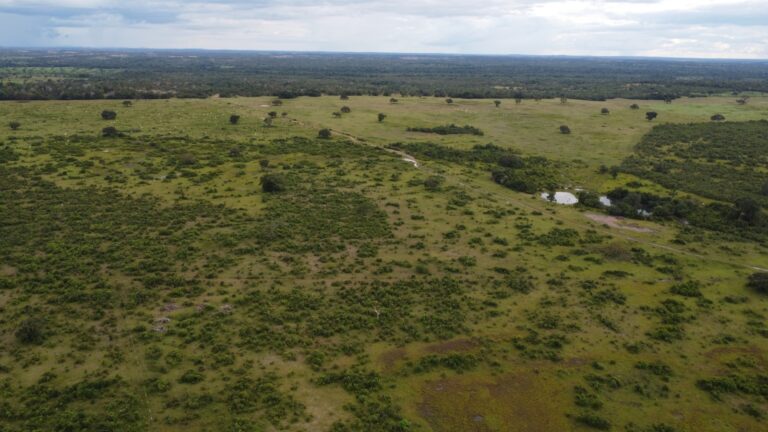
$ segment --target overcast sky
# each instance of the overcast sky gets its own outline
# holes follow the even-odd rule
[[[768,0],[471,0],[213,0],[209,1],[153,0],[0,0],[0,46],[13,47],[54,46],[152,48],[194,48],[217,49],[515,54],[617,55],[722,58],[768,58]]]

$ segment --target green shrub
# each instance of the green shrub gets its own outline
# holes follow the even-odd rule
[[[750,288],[761,294],[768,294],[768,272],[757,272],[750,275],[747,285]]]
[[[204,376],[200,371],[190,369],[190,370],[185,371],[179,379],[179,383],[190,384],[195,384],[200,382],[204,380]]]
[[[410,127],[406,130],[410,132],[433,133],[440,135],[451,135],[455,134],[459,135],[461,134],[483,136],[484,134],[481,130],[475,127],[467,125],[463,126],[458,126],[454,124],[449,124],[449,125],[433,127]]]
[[[273,193],[284,192],[287,188],[287,181],[286,177],[280,174],[264,174],[260,179],[260,184],[263,192],[268,193]]]
[[[117,112],[110,110],[105,110],[101,112],[101,116],[103,120],[115,120],[117,116]]]
[[[695,281],[689,281],[684,283],[674,285],[670,288],[670,292],[674,294],[686,297],[701,297],[702,295],[700,288],[701,284]]]
[[[575,417],[576,422],[594,429],[606,431],[611,430],[612,425],[609,421],[595,414],[589,413],[584,413]]]
[[[20,324],[15,333],[15,336],[18,341],[24,344],[39,344],[43,342],[45,338],[45,323],[43,320],[35,318],[27,318]]]

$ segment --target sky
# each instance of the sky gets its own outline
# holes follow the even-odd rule
[[[628,56],[768,59],[768,0],[333,0],[317,1],[303,0],[0,0],[0,46],[11,47],[172,48],[256,50],[497,54]]]

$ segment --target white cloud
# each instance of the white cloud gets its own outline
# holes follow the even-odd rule
[[[455,0],[215,0],[208,1],[148,0],[121,1],[117,0],[0,0],[0,45],[241,49],[274,50],[367,51],[605,55],[633,55],[768,58],[768,10],[763,0],[489,0],[475,3]]]

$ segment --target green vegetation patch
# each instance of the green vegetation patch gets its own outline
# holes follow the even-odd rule
[[[622,170],[654,181],[670,189],[686,191],[717,200],[731,202],[738,198],[749,198],[768,206],[768,120],[758,121],[714,123],[668,124],[656,126],[642,140],[636,149],[636,154],[626,159],[622,166]]]
[[[517,151],[492,144],[476,145],[469,150],[460,150],[432,143],[398,143],[390,145],[391,148],[405,151],[410,154],[433,159],[462,164],[480,163],[486,164],[491,173],[491,177],[496,183],[520,192],[533,193],[539,191],[557,188],[562,182],[562,173],[563,165],[539,156],[522,157]]]
[[[482,136],[485,134],[479,129],[469,125],[459,126],[452,124],[433,127],[410,127],[406,130],[410,132],[431,133],[442,135],[469,135]]]
[[[256,239],[279,250],[294,251],[312,250],[316,251],[343,250],[347,241],[364,240],[387,237],[390,233],[387,216],[372,200],[357,192],[320,189],[309,189],[277,194],[268,198],[268,204],[265,212],[258,222],[254,232]]]

